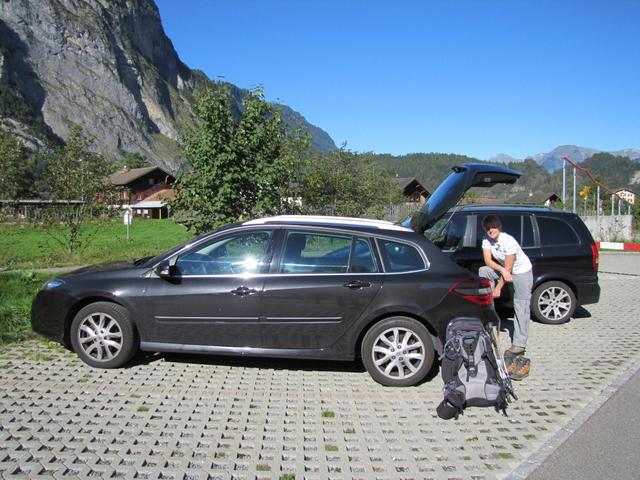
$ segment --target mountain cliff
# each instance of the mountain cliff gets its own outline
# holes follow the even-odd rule
[[[33,144],[41,142],[40,132],[53,139],[66,139],[73,124],[79,124],[88,133],[96,137],[96,147],[102,154],[115,158],[131,151],[140,152],[154,163],[174,171],[183,160],[178,145],[182,135],[197,122],[192,109],[197,93],[213,83],[202,72],[191,69],[181,62],[171,42],[164,32],[157,7],[152,0],[12,0],[0,2],[0,98],[2,102],[0,127],[14,131]],[[312,145],[319,150],[334,149],[335,145],[327,133],[311,125],[298,113],[286,106],[281,106],[283,118],[290,124],[303,127],[311,136]],[[244,90],[229,84],[237,113]]]

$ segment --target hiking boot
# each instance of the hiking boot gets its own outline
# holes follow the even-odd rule
[[[512,372],[508,370],[511,379],[516,381],[520,381],[529,375],[530,369],[530,359],[525,357],[521,355],[519,355],[514,359]]]
[[[505,367],[507,372],[510,376],[516,370],[517,366],[517,359],[523,354],[515,353],[510,350],[506,350],[504,354],[504,359]]]

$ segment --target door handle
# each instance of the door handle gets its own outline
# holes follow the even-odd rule
[[[257,293],[257,289],[249,288],[245,286],[241,286],[229,292],[234,295],[241,296],[246,296],[251,295]]]
[[[354,281],[348,282],[342,285],[345,287],[353,290],[371,287],[371,283],[358,280]]]

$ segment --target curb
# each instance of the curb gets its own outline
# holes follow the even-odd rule
[[[634,243],[610,242],[596,242],[596,247],[599,249],[615,250],[634,251],[640,251],[640,244]]]

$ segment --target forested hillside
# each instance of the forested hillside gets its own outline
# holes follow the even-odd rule
[[[431,192],[450,172],[452,166],[467,162],[483,162],[477,159],[461,155],[436,153],[416,153],[407,155],[397,156],[386,154],[371,154],[376,161],[393,175],[401,177],[415,177]],[[507,201],[512,197],[528,193],[555,193],[561,197],[562,183],[562,169],[550,173],[542,166],[531,158],[521,162],[510,162],[508,166],[523,173],[522,177],[515,185],[498,186],[488,189],[476,190],[475,195],[503,199]],[[613,189],[624,187],[637,190],[639,186],[633,183],[634,176],[640,169],[640,162],[606,153],[598,153],[582,162],[581,166],[588,169],[607,186]],[[589,178],[578,171],[577,180],[577,188],[591,184]],[[572,187],[572,174],[570,166],[567,172],[567,188]]]

